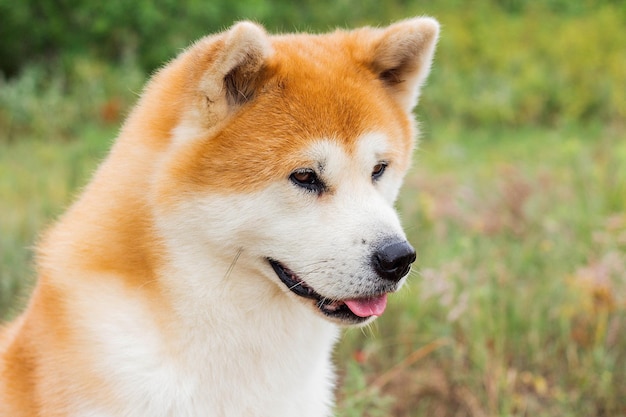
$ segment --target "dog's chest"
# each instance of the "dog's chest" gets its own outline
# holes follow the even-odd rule
[[[319,417],[331,415],[333,374],[330,357],[337,329],[324,323],[314,329],[295,328],[288,332],[277,331],[274,320],[270,318],[244,326],[240,323],[228,323],[216,328],[197,327],[168,336],[180,338],[176,340],[165,340],[164,335],[154,328],[150,331],[145,321],[138,330],[132,322],[120,319],[115,325],[115,335],[111,334],[112,328],[101,328],[97,364],[99,378],[105,381],[106,398],[102,401],[76,404],[80,416],[131,416],[135,417],[186,416],[303,416]]]

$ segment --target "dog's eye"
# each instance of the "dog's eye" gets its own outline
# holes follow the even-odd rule
[[[307,190],[313,192],[320,193],[324,190],[325,186],[314,171],[310,169],[301,169],[294,172],[290,175],[290,179],[294,184]]]
[[[371,174],[373,182],[377,180],[382,176],[385,171],[387,166],[387,162],[381,162],[374,166],[374,167]]]

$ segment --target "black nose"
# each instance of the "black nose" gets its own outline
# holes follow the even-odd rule
[[[416,259],[416,253],[413,247],[407,241],[398,241],[385,244],[374,253],[372,259],[373,265],[377,273],[384,279],[394,281],[398,281],[408,273],[411,265]]]

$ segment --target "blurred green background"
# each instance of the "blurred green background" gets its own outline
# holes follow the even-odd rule
[[[434,68],[416,113],[422,128],[422,143],[398,204],[407,232],[420,254],[408,287],[391,298],[389,311],[370,328],[348,330],[336,354],[341,381],[338,416],[626,416],[626,2],[615,0],[458,0],[418,1],[277,0],[209,1],[185,0],[88,2],[83,0],[0,0],[0,301],[0,317],[15,317],[34,280],[32,248],[39,233],[63,211],[105,154],[149,74],[201,35],[225,29],[234,21],[249,18],[264,24],[271,32],[326,31],[338,26],[384,25],[396,19],[430,14],[443,24]]]

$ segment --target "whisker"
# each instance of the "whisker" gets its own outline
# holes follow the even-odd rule
[[[318,267],[321,265],[334,261],[334,259],[325,259],[313,263],[307,264],[302,266],[301,271],[303,271],[307,269],[307,268]]]
[[[287,288],[290,290],[292,290],[297,287],[302,285],[302,284],[301,280],[300,282],[298,282],[292,286]]]
[[[226,280],[229,278],[239,258],[243,251],[243,248],[239,248],[227,270],[225,274],[223,279]]]

